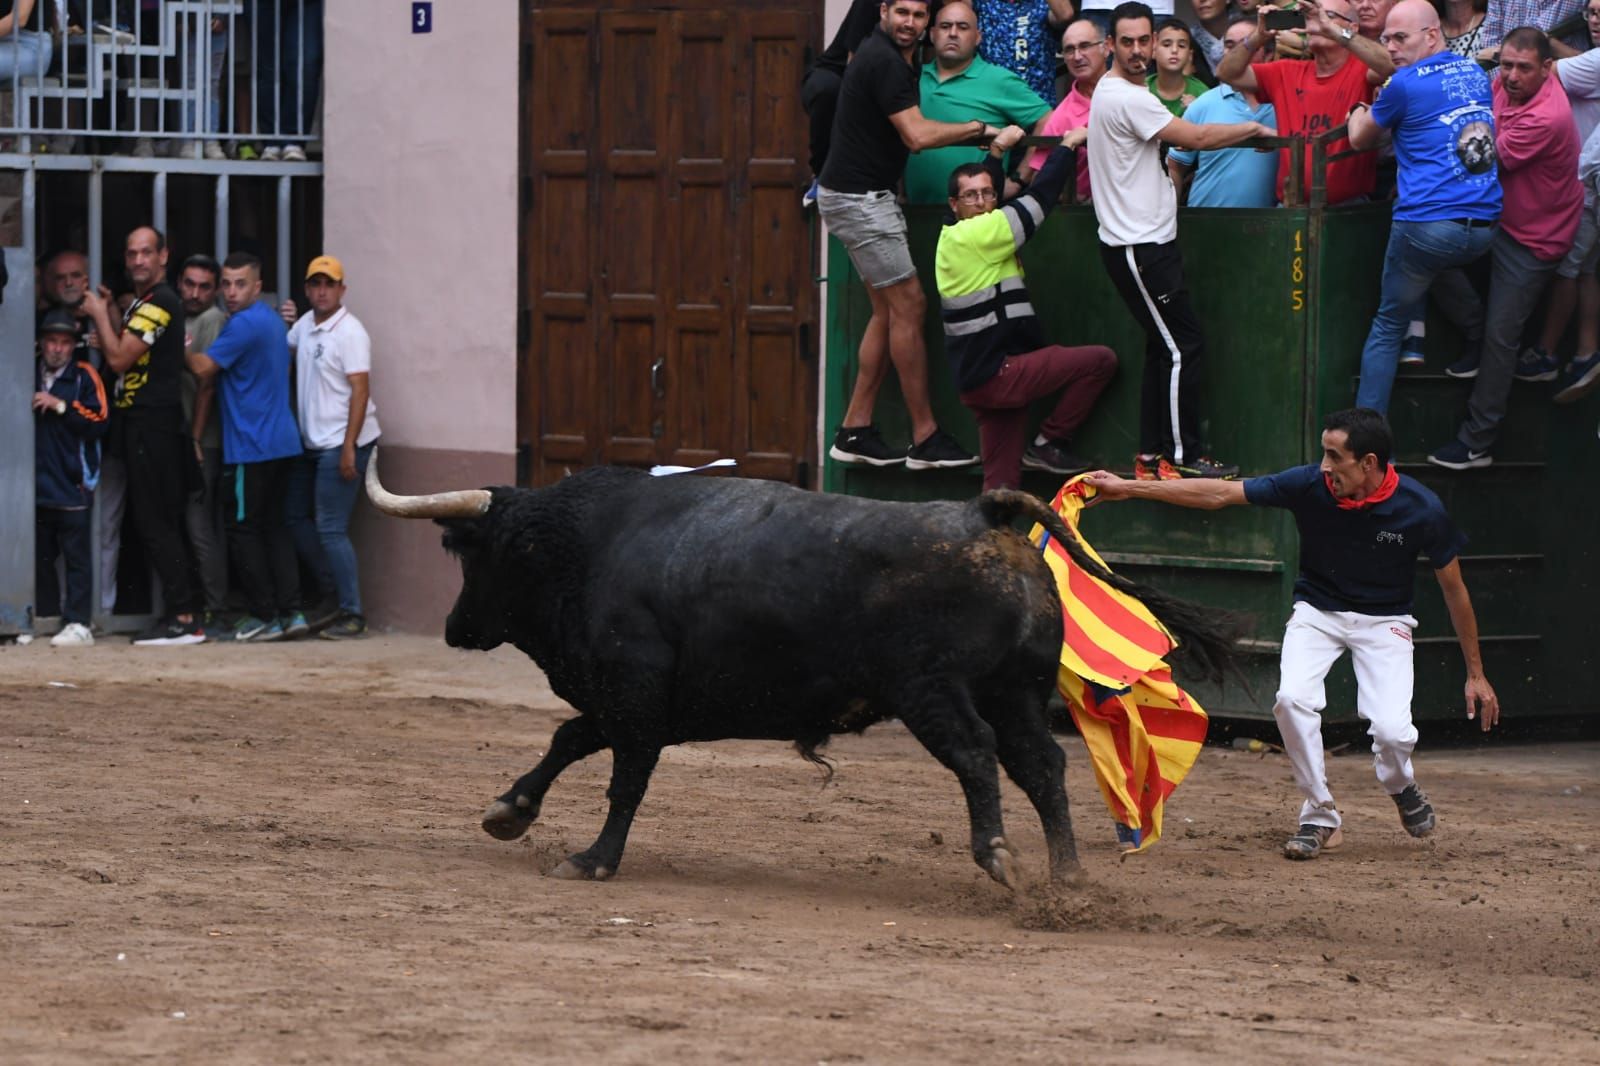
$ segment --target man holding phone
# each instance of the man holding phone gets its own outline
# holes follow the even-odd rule
[[[1374,91],[1369,72],[1384,80],[1392,74],[1395,66],[1381,47],[1357,33],[1357,18],[1351,0],[1303,0],[1293,12],[1264,5],[1258,9],[1256,31],[1244,48],[1231,50],[1217,70],[1218,78],[1240,91],[1254,94],[1260,102],[1274,105],[1278,135],[1307,137],[1303,178],[1308,186],[1312,176],[1312,138],[1342,125],[1351,108],[1360,103],[1371,103]],[[1376,155],[1365,153],[1327,164],[1326,177],[1327,201],[1331,205],[1371,195],[1376,181]],[[1280,33],[1271,27],[1285,15],[1296,16],[1304,25],[1310,41],[1311,59],[1250,63],[1251,56]],[[1277,192],[1280,203],[1286,200],[1291,161],[1288,149],[1280,151]],[[1351,148],[1345,137],[1327,146],[1329,156]]]

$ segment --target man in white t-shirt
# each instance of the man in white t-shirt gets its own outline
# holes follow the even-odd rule
[[[326,596],[330,588],[337,596],[337,613],[324,610],[312,622],[325,621],[319,635],[333,640],[366,634],[355,553],[348,536],[348,525],[372,449],[380,432],[370,394],[371,341],[361,322],[342,305],[347,286],[341,262],[326,254],[313,259],[306,270],[305,291],[312,310],[296,319],[293,301],[286,301],[281,310],[291,325],[287,343],[295,356],[296,403],[305,455],[290,490],[289,514],[298,553],[320,578]]]
[[[1139,449],[1134,471],[1137,479],[1233,478],[1239,467],[1221,462],[1206,454],[1200,435],[1199,397],[1205,346],[1201,325],[1190,304],[1177,243],[1175,190],[1160,157],[1160,144],[1201,151],[1231,147],[1256,136],[1275,136],[1275,131],[1257,122],[1230,124],[1196,124],[1174,117],[1146,86],[1154,45],[1154,17],[1148,5],[1134,2],[1120,4],[1111,15],[1112,67],[1097,87],[1089,122],[1088,151],[1102,259],[1125,304],[1147,334],[1140,408]]]

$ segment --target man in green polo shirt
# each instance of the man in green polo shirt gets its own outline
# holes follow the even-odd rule
[[[920,90],[923,116],[944,121],[969,121],[980,118],[997,129],[1014,125],[1035,133],[1049,115],[1050,108],[1016,73],[983,60],[976,54],[980,38],[975,12],[967,3],[955,0],[939,8],[930,33],[935,47],[935,62],[922,68]],[[911,154],[904,173],[907,201],[914,204],[945,204],[949,174],[960,164],[983,161],[985,148],[975,146],[937,148]]]

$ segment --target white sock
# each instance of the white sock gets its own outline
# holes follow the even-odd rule
[[[1033,442],[1037,446],[1042,446],[1049,443],[1049,440],[1042,434],[1037,434]]]
[[[1406,336],[1421,338],[1426,336],[1425,323],[1420,320],[1413,320],[1409,325]]]

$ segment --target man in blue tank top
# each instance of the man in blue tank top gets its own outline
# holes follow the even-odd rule
[[[1369,723],[1376,775],[1397,806],[1402,826],[1413,838],[1430,835],[1436,824],[1432,807],[1416,783],[1410,759],[1418,734],[1412,720],[1413,573],[1418,556],[1425,552],[1439,582],[1466,664],[1465,700],[1468,719],[1477,717],[1486,732],[1499,720],[1498,699],[1483,672],[1475,613],[1457,559],[1465,542],[1434,493],[1408,476],[1398,475],[1390,461],[1393,437],[1381,413],[1360,407],[1328,415],[1323,425],[1321,462],[1237,482],[1212,480],[1128,481],[1106,472],[1090,474],[1090,481],[1103,499],[1145,498],[1208,511],[1242,503],[1291,510],[1300,535],[1300,566],[1294,588],[1294,608],[1283,638],[1274,714],[1303,799],[1296,833],[1283,845],[1286,858],[1309,859],[1339,846],[1341,818],[1326,780],[1320,714],[1326,703],[1324,679],[1343,651],[1350,650],[1358,687],[1357,714]]]

